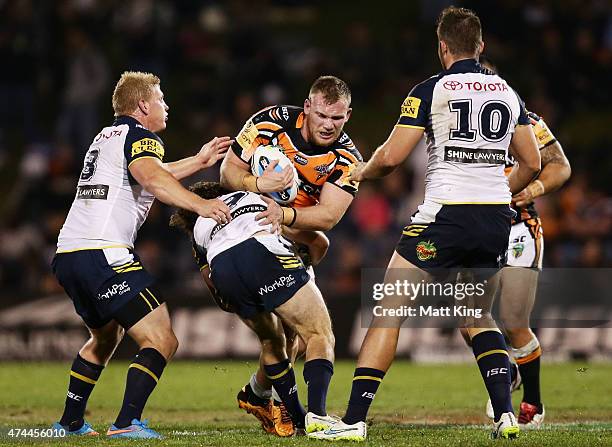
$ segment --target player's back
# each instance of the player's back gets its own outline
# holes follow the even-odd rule
[[[466,59],[454,63],[450,68],[416,86],[404,102],[398,125],[425,128],[428,156],[425,200],[445,204],[509,204],[511,196],[504,168],[510,142],[517,124],[529,124],[522,102],[512,88],[498,75],[484,68],[473,59]]]
[[[209,262],[218,254],[246,240],[257,233],[271,231],[271,225],[262,226],[254,217],[259,213],[267,210],[267,204],[257,193],[238,191],[220,196],[219,199],[224,201],[230,209],[232,220],[225,224],[220,224],[212,218],[199,217],[194,227],[193,234],[196,244],[203,249]]]

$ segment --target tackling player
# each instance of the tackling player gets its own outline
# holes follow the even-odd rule
[[[58,238],[57,251],[52,263],[54,274],[73,302],[75,309],[88,328],[91,336],[79,352],[72,365],[64,413],[54,427],[76,435],[98,435],[84,419],[88,397],[125,332],[138,344],[140,350],[129,366],[123,404],[117,418],[107,432],[108,437],[157,438],[161,436],[140,419],[148,397],[156,386],[166,365],[178,347],[166,304],[133,249],[137,233],[156,198],[169,205],[185,208],[223,224],[230,219],[229,208],[219,200],[205,200],[184,188],[178,180],[213,165],[222,158],[233,141],[228,137],[215,138],[203,146],[197,155],[174,162],[164,164],[165,146],[156,133],[166,128],[168,109],[157,76],[149,73],[124,72],[115,87],[112,100],[116,119],[112,125],[104,128],[94,139],[85,157],[74,200]]]
[[[227,224],[219,224],[212,219],[199,217],[194,212],[179,210],[171,217],[171,226],[179,227],[191,237],[203,278],[221,308],[237,314],[259,337],[261,344],[261,362],[266,375],[272,383],[296,427],[305,431],[313,430],[322,422],[329,426],[331,419],[326,414],[313,418],[311,407],[308,416],[299,400],[294,372],[288,355],[283,322],[305,342],[306,365],[332,365],[334,342],[329,315],[321,294],[288,240],[276,234],[280,219],[263,226],[259,223],[259,215],[275,202],[258,194],[242,191],[232,192],[222,189],[218,183],[201,182],[189,188],[201,197],[210,199],[218,197],[228,205],[231,211],[232,221]],[[308,401],[317,403],[324,408],[329,381],[320,376],[313,378],[317,383],[308,383]],[[293,234],[294,238],[303,243],[309,242],[298,234]],[[285,436],[293,434],[293,426],[290,433],[278,433]],[[313,261],[318,263],[320,252]]]
[[[510,342],[513,356],[518,366],[518,372],[513,383],[516,389],[522,380],[523,396],[520,406],[518,421],[522,428],[539,428],[544,421],[545,411],[541,400],[540,385],[540,360],[542,352],[537,337],[529,327],[529,318],[535,302],[539,272],[542,268],[544,245],[544,236],[540,219],[534,205],[534,199],[557,190],[568,180],[571,174],[571,167],[561,146],[542,118],[531,112],[527,112],[540,150],[542,169],[537,178],[530,183],[525,189],[513,196],[512,204],[518,215],[513,221],[507,249],[507,263],[501,271],[500,288],[500,319],[504,331]],[[515,161],[511,156],[506,165],[506,172],[510,173],[515,167]],[[480,57],[480,63],[495,72],[495,67],[484,58]],[[487,407],[487,415],[493,418],[493,412],[489,401]],[[467,334],[462,330],[465,338]]]
[[[406,158],[425,134],[428,156],[425,199],[412,219],[412,224],[406,227],[387,268],[385,284],[398,280],[416,283],[433,280],[428,271],[439,268],[497,269],[501,267],[509,236],[512,216],[510,207],[511,195],[523,190],[540,170],[540,157],[522,101],[503,79],[477,63],[484,46],[480,20],[471,10],[449,7],[442,11],[437,26],[438,54],[444,71],[415,86],[402,105],[399,120],[388,138],[367,163],[360,164],[349,178],[359,181],[381,177],[389,173]],[[363,342],[354,375],[348,408],[343,419],[329,429],[309,434],[312,438],[334,440],[341,439],[366,440],[366,416],[377,390],[394,358],[401,325],[405,318],[382,318],[374,318]],[[495,279],[487,282],[483,316],[478,327],[468,327],[474,353],[494,409],[494,437],[517,437],[519,430],[513,412],[510,394],[510,365],[504,339],[489,312],[496,287]],[[507,179],[504,174],[504,164],[510,144],[519,166]],[[404,303],[406,297],[392,296],[382,300],[392,304]]]
[[[250,169],[251,157],[258,146],[272,144],[281,146],[285,154],[293,163],[299,176],[300,186],[297,197],[291,206],[270,208],[262,215],[266,224],[273,213],[282,212],[282,223],[294,229],[327,231],[335,226],[346,212],[357,191],[358,183],[348,179],[349,172],[362,158],[352,141],[342,129],[351,116],[351,93],[346,83],[335,76],[322,76],[313,83],[302,108],[288,105],[271,106],[256,113],[244,125],[221,167],[221,184],[229,190],[246,190],[256,192],[273,192],[280,191],[293,184],[293,171],[288,167],[281,173],[275,173],[273,169],[277,162],[272,162],[261,177],[252,176]],[[238,395],[239,406],[262,420],[264,427],[271,424],[275,427],[277,434],[291,432],[291,427],[284,426],[278,416],[279,412],[272,406],[273,414],[266,410],[270,394],[270,384],[260,369]],[[329,382],[333,373],[333,364],[305,362],[304,377],[309,386],[317,387]],[[308,407],[312,415],[326,416],[325,401],[317,402],[309,398]]]

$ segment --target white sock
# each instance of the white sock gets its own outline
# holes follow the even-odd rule
[[[263,399],[270,399],[272,396],[272,390],[268,389],[266,389],[259,384],[256,379],[256,374],[254,373],[251,377],[249,384],[250,384],[251,388],[256,396]]]

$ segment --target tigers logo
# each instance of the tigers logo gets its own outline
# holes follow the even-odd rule
[[[512,251],[514,258],[516,258],[520,257],[523,253],[525,246],[524,244],[520,243],[513,245],[512,247]]]
[[[420,261],[426,261],[435,258],[437,253],[437,250],[434,244],[430,241],[424,242],[426,241],[422,241],[417,244],[416,248],[416,252],[417,256]]]
[[[314,169],[317,173],[317,176],[316,181],[329,174],[332,170],[334,165],[335,165],[335,161],[329,164],[323,164],[315,166]]]

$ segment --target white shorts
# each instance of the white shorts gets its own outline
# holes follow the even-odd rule
[[[542,269],[542,264],[544,248],[543,230],[539,219],[530,219],[525,221],[512,225],[507,252],[507,257],[506,266],[533,268]]]

